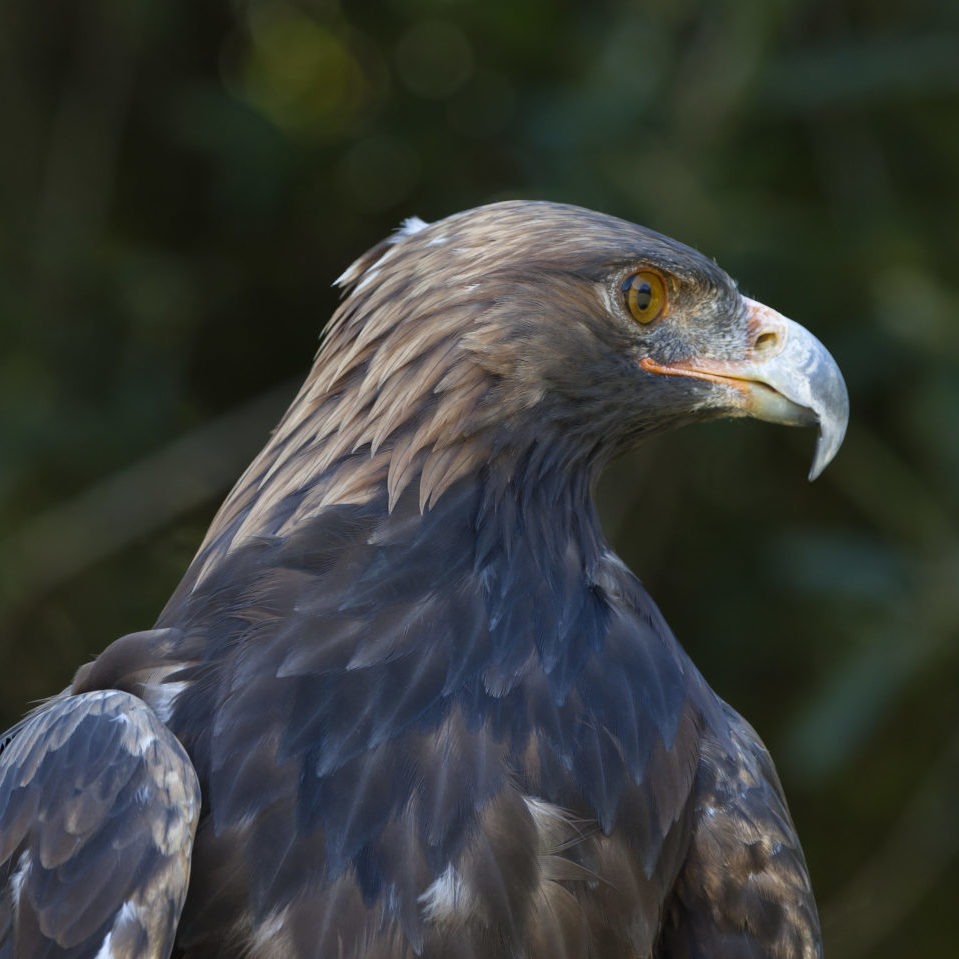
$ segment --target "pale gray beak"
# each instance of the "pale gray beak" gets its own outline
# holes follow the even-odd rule
[[[809,476],[810,481],[816,479],[834,457],[844,439],[849,413],[849,399],[844,380],[836,362],[820,341],[803,327],[760,303],[744,298],[750,314],[752,354],[743,365],[738,375],[768,389],[751,390],[745,410],[757,418],[789,425],[808,425],[818,423],[819,435]]]

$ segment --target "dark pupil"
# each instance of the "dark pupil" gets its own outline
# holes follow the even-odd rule
[[[649,282],[642,282],[639,286],[635,287],[635,303],[638,309],[644,311],[650,306],[652,298],[652,292]]]

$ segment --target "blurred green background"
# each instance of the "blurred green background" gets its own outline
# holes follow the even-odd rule
[[[814,435],[753,423],[717,423],[661,438],[612,470],[600,490],[607,530],[717,691],[755,723],[776,757],[811,864],[831,959],[951,955],[959,890],[959,8],[952,0],[782,0],[564,3],[541,0],[408,0],[347,6],[328,0],[208,0],[202,3],[150,3],[140,0],[0,4],[0,725],[15,721],[28,701],[61,689],[79,664],[120,634],[149,626],[186,566],[218,502],[260,444],[304,375],[336,296],[329,284],[349,262],[412,213],[429,219],[500,197],[550,198],[600,208],[676,236],[715,257],[750,293],[811,328],[832,350],[848,378],[853,414],[845,447],[815,486],[806,482]]]

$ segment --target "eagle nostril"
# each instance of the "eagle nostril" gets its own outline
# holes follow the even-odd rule
[[[753,343],[753,351],[757,353],[765,353],[777,349],[779,345],[779,336],[777,332],[773,331],[767,331],[760,334]]]

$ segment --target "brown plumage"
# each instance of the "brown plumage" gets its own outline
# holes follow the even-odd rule
[[[608,459],[656,431],[715,416],[751,415],[786,423],[820,423],[817,474],[840,444],[847,410],[841,377],[822,346],[797,325],[741,295],[718,266],[678,242],[602,214],[546,203],[504,203],[460,214],[429,226],[413,220],[343,273],[344,296],[309,377],[272,438],[223,504],[189,570],[152,630],[121,637],[77,674],[71,687],[12,729],[0,758],[0,958],[43,956],[457,957],[819,956],[816,912],[803,857],[771,762],[754,731],[712,692],[677,643],[649,596],[603,540],[590,494]],[[122,868],[110,867],[118,849],[132,849]]]

